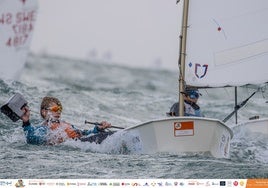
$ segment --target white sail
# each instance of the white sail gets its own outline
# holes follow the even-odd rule
[[[33,34],[34,24],[36,20],[37,12],[38,5],[37,0],[0,0],[0,59],[0,78],[7,80],[16,80],[18,79],[23,68],[29,51],[30,43]]]
[[[268,81],[268,27],[267,23],[268,13],[268,0],[190,0],[189,11],[186,49],[185,76],[186,84],[194,86],[205,87],[239,86],[247,84],[260,84]]]

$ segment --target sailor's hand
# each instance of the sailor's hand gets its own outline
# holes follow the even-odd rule
[[[102,121],[100,126],[99,124],[98,127],[98,128],[102,130],[107,129],[105,128],[110,128],[111,127],[111,123],[105,122],[107,121]]]
[[[24,113],[21,117],[21,118],[24,123],[29,121],[30,117],[30,110],[28,106],[26,106],[21,109]]]

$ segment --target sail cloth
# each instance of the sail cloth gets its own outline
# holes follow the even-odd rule
[[[210,87],[239,86],[249,84],[260,84],[268,81],[268,27],[267,23],[268,13],[268,0],[190,0],[189,8],[187,38],[186,49],[185,76],[186,84],[199,87]]]
[[[0,78],[7,80],[17,80],[24,66],[30,46],[30,42],[32,37],[34,28],[34,24],[36,21],[38,4],[38,0],[0,0],[0,58]]]

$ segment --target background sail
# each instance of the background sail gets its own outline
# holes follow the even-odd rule
[[[21,70],[24,66],[29,50],[31,40],[36,19],[38,5],[37,0],[0,0],[0,63],[0,78],[7,80],[15,80],[19,78]]]
[[[268,27],[267,23],[268,13],[268,0],[190,0],[189,13],[186,53],[186,81],[187,85],[210,87],[218,87],[231,85],[238,86],[248,84],[260,84],[268,81]]]

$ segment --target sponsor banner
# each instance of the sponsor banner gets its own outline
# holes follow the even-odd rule
[[[268,179],[248,179],[246,184],[246,188],[267,188],[268,186]]]
[[[53,188],[66,187],[70,188],[95,187],[107,188],[116,187],[164,187],[197,188],[225,188],[268,188],[268,179],[0,179],[0,188],[9,188],[13,187],[20,188],[37,188]]]

